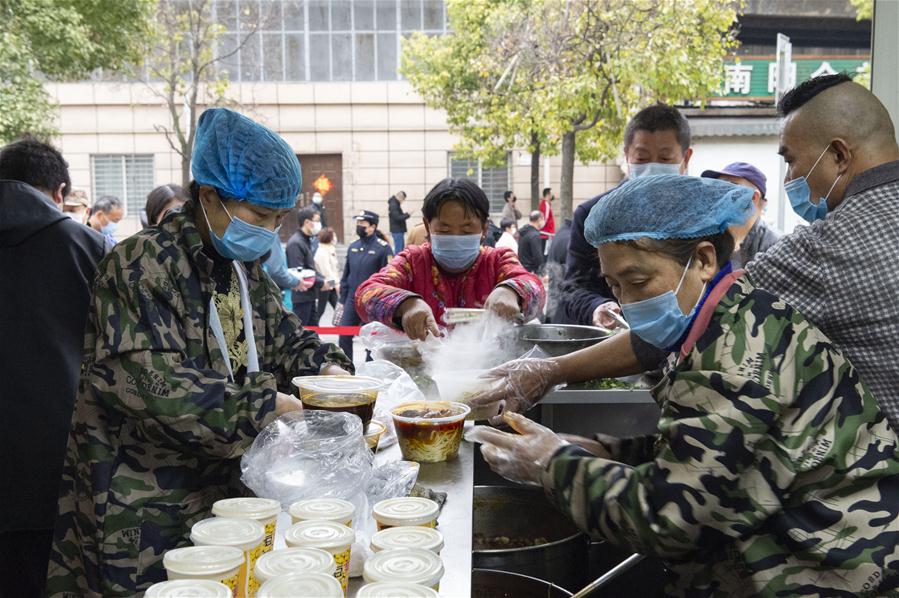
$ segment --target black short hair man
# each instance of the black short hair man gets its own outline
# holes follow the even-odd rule
[[[539,232],[545,224],[545,217],[541,211],[536,210],[529,213],[529,223],[520,228],[518,244],[519,254],[519,259],[522,265],[530,272],[540,274],[542,271],[545,260],[543,248]]]
[[[317,241],[317,235],[321,228],[321,213],[310,205],[297,210],[297,217],[298,229],[288,240],[286,246],[286,254],[287,266],[302,271],[306,270],[307,277],[300,276],[301,282],[292,290],[292,300],[293,310],[304,326],[317,326],[317,299],[319,290],[325,290],[326,282],[321,274],[315,270],[314,257]]]
[[[517,207],[517,197],[512,190],[507,190],[504,194],[504,206],[500,217],[505,220],[511,220],[517,225],[518,221],[522,218],[522,213]]]
[[[411,217],[411,213],[407,212],[402,209],[402,205],[405,201],[407,197],[405,191],[399,191],[388,199],[388,209],[389,227],[393,242],[394,248],[394,253],[400,253],[404,248],[405,240],[405,236],[407,232],[407,220]]]
[[[566,269],[557,310],[553,317],[554,322],[604,326],[610,328],[617,326],[616,320],[605,313],[609,310],[618,311],[618,306],[610,289],[601,275],[595,249],[584,238],[584,223],[590,211],[602,197],[604,193],[584,203],[575,210],[568,247]],[[639,111],[629,122],[625,129],[623,150],[628,164],[628,179],[657,174],[686,174],[692,154],[690,129],[688,121],[676,108],[663,104],[655,104]]]
[[[0,152],[0,270],[4,280],[0,300],[0,328],[4,336],[0,348],[0,375],[4,381],[0,404],[4,414],[0,428],[3,445],[0,476],[6,489],[0,523],[0,577],[14,581],[16,596],[43,596],[63,462],[83,353],[84,332],[97,265],[106,250],[103,236],[63,213],[61,207],[71,186],[67,164],[58,150],[48,144],[29,138],[8,144]]]

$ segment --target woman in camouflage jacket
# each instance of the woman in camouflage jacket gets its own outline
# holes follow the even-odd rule
[[[899,586],[899,462],[896,436],[857,373],[823,334],[789,305],[756,286],[746,274],[729,271],[733,240],[724,228],[739,221],[751,194],[720,181],[660,176],[628,182],[599,203],[588,219],[588,239],[598,246],[602,269],[635,332],[656,344],[673,330],[672,354],[662,381],[651,392],[662,409],[657,436],[623,440],[604,437],[574,445],[516,414],[504,416],[521,436],[481,429],[472,436],[484,442],[483,454],[496,470],[513,479],[542,484],[551,500],[589,534],[661,559],[669,570],[669,594],[685,596],[880,596],[893,594]],[[661,318],[660,298],[673,288],[676,313]],[[632,222],[620,211],[626,209],[651,215]],[[631,305],[653,310],[628,313]],[[668,215],[654,219],[656,209]]]

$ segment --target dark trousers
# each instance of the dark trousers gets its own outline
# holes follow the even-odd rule
[[[356,311],[354,302],[352,300],[353,294],[351,293],[348,297],[347,301],[344,305],[343,317],[340,326],[357,326],[361,324],[361,320]],[[353,360],[353,343],[354,337],[344,335],[339,337],[339,346],[351,361]]]
[[[318,304],[316,316],[316,325],[320,325],[321,319],[328,305],[330,304],[332,308],[336,308],[338,297],[337,289],[333,289],[329,291],[320,291],[318,297]]]
[[[0,532],[0,580],[0,598],[37,598],[43,595],[47,576],[49,556],[53,537],[53,529],[41,529],[39,530],[28,530]]]
[[[304,326],[313,326],[317,325],[317,321],[312,321],[316,314],[316,304],[314,300],[309,302],[297,303],[293,303],[293,310]]]

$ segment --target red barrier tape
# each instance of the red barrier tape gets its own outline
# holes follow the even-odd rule
[[[339,326],[335,327],[304,327],[304,329],[315,332],[320,335],[358,336],[361,328],[360,326]]]

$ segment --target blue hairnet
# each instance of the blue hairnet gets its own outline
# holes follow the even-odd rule
[[[301,173],[298,158],[288,144],[279,136],[267,128],[236,112],[222,108],[213,108],[205,111],[199,118],[192,158],[192,171],[194,178],[199,184],[214,187],[222,197],[244,201],[262,207],[275,209],[292,208],[301,190]]]
[[[585,239],[595,247],[610,242],[643,238],[662,239],[692,238],[710,236],[723,232],[730,226],[745,223],[753,214],[753,190],[717,179],[675,175],[657,175],[633,179],[625,182],[601,198],[591,210],[584,227]]]

